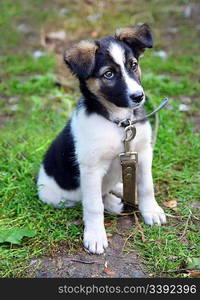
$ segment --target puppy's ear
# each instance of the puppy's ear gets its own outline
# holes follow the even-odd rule
[[[94,68],[95,62],[95,54],[98,47],[97,46],[93,41],[81,41],[65,51],[64,56],[64,60],[71,70],[76,76],[82,79],[87,79],[91,74]]]
[[[116,30],[116,37],[120,40],[128,44],[134,50],[135,50],[137,56],[144,52],[145,48],[152,48],[153,46],[153,40],[151,30],[149,25],[145,24],[141,25],[132,27],[120,28]]]

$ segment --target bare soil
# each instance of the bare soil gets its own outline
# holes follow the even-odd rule
[[[107,278],[140,278],[149,277],[147,270],[140,260],[139,256],[136,252],[126,253],[123,251],[126,240],[125,234],[133,225],[133,216],[123,216],[118,218],[118,222],[117,226],[118,232],[123,234],[114,233],[109,238],[109,247],[103,255],[92,255],[83,250],[74,255],[70,254],[69,255],[61,254],[54,257],[46,257],[30,260],[31,265],[28,272],[32,277],[41,278]]]

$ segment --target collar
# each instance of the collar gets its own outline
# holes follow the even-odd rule
[[[160,110],[167,105],[168,101],[168,98],[165,98],[161,104],[152,112],[144,116],[144,117],[132,120],[130,119],[126,119],[119,121],[121,120],[115,120],[111,122],[113,122],[119,126],[120,127],[126,128],[127,126],[131,126],[137,123],[145,121],[150,117],[153,116]]]

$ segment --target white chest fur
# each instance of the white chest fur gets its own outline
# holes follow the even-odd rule
[[[125,131],[124,133],[124,128],[119,127],[115,124],[96,114],[88,115],[82,110],[72,116],[72,131],[75,139],[76,149],[76,153],[79,164],[86,166],[89,168],[94,168],[94,167],[103,169],[103,185],[102,183],[103,194],[109,192],[116,183],[120,181],[121,175],[121,168],[119,158],[119,154],[124,151],[124,146],[123,142]],[[136,124],[136,135],[131,144],[131,150],[134,151],[141,152],[151,141],[151,130],[149,122],[146,122],[142,124]]]

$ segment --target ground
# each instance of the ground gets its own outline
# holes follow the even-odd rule
[[[200,205],[199,201],[200,187],[199,157],[200,147],[199,139],[200,123],[199,105],[200,101],[200,88],[199,73],[200,63],[199,48],[200,26],[200,1],[177,0],[173,1],[140,0],[92,1],[41,0],[21,1],[2,0],[0,6],[1,11],[0,56],[1,65],[0,74],[0,197],[0,277],[47,277],[59,276],[71,277],[75,276],[90,277],[162,277],[199,276],[200,260]],[[84,252],[82,245],[83,226],[81,206],[73,208],[56,210],[38,200],[35,182],[40,163],[48,146],[57,133],[61,130],[72,111],[79,96],[77,81],[69,74],[62,61],[62,53],[64,48],[81,39],[93,39],[114,33],[117,27],[138,23],[139,22],[152,24],[155,42],[155,48],[147,51],[141,60],[142,74],[142,81],[149,98],[148,110],[157,105],[167,96],[170,101],[168,108],[160,112],[159,132],[154,152],[153,173],[157,201],[165,209],[169,222],[163,227],[148,226],[143,223],[139,214],[124,216],[105,215],[105,223],[110,242],[110,248],[105,256],[92,256]],[[109,258],[113,256],[118,257],[117,263]]]
[[[54,255],[36,259],[31,259],[28,271],[32,276],[39,278],[53,277],[70,278],[103,278],[107,277],[122,278],[132,278],[149,277],[148,273],[144,265],[142,264],[138,254],[133,252],[127,253],[123,251],[126,244],[126,234],[130,227],[133,226],[133,218],[126,216],[121,216],[118,220],[115,232],[109,234],[108,239],[109,243],[109,247],[103,255],[92,255],[81,249],[75,253],[69,255],[62,253],[62,249]]]

